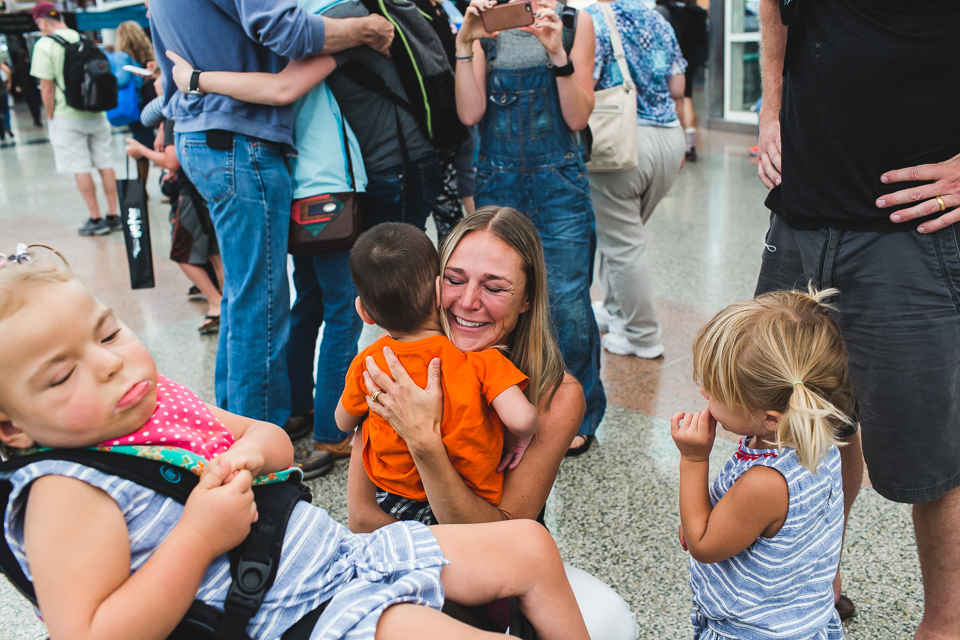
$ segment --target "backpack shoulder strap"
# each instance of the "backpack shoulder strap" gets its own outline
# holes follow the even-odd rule
[[[279,564],[284,536],[289,518],[296,505],[302,500],[309,502],[311,498],[309,489],[299,483],[284,482],[253,487],[258,511],[258,519],[251,527],[250,533],[241,545],[230,552],[232,582],[224,603],[224,612],[214,637],[218,640],[231,640],[242,637],[249,622],[259,609],[265,595],[274,582]]]
[[[394,104],[413,114],[414,110],[409,101],[402,97],[387,86],[385,80],[378,74],[362,63],[351,61],[339,66],[337,70],[346,78],[370,92],[379,94]]]
[[[564,4],[560,14],[562,26],[562,35],[563,47],[568,56],[571,52],[574,44],[578,20],[578,9]]]
[[[51,34],[47,36],[65,48],[71,44],[64,39],[60,36],[55,34]]]

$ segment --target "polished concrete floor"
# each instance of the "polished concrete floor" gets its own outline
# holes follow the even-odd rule
[[[697,329],[721,306],[752,295],[768,216],[762,204],[765,192],[746,149],[755,143],[750,137],[701,130],[698,141],[699,161],[687,165],[648,225],[666,354],[655,361],[603,354],[602,371],[610,405],[595,447],[583,458],[565,460],[548,505],[547,521],[566,560],[610,582],[637,613],[641,639],[690,637],[687,556],[677,544],[678,456],[669,436],[668,417],[677,411],[702,409],[705,404],[691,378],[690,346]],[[29,117],[19,109],[14,114],[15,145],[0,147],[0,251],[10,252],[17,242],[42,242],[64,251],[82,280],[138,334],[154,355],[160,371],[211,401],[216,339],[196,333],[206,307],[185,297],[189,283],[174,264],[163,258],[170,247],[166,211],[154,182],[149,186],[157,288],[130,291],[121,235],[83,239],[75,233],[86,214],[71,177],[55,174],[51,149],[42,130],[31,127]],[[859,612],[845,627],[848,637],[856,640],[910,638],[922,612],[922,590],[908,507],[883,500],[866,485],[859,495],[848,526],[843,560],[844,590],[857,604]],[[4,580],[0,580],[0,640],[44,637],[44,629],[25,602]],[[346,463],[340,461],[332,474],[311,483],[317,503],[345,522]],[[732,437],[717,441],[712,466],[714,473],[733,450]],[[122,135],[114,136],[117,174],[123,175]]]

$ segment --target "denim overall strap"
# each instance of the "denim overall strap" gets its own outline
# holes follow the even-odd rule
[[[580,151],[576,135],[570,130],[563,118],[556,79],[546,66],[521,69],[493,69],[489,70],[486,112],[481,125],[480,150],[494,165],[509,164],[520,170],[539,169],[559,164],[572,153],[579,157]]]

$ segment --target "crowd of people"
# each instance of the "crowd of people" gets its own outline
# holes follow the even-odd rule
[[[290,466],[306,480],[329,472],[338,458],[349,459],[348,530],[306,505],[286,513],[283,556],[273,589],[248,621],[251,637],[277,637],[316,611],[314,638],[471,637],[485,633],[459,620],[504,626],[503,598],[514,597],[540,638],[636,639],[636,619],[620,596],[593,576],[563,564],[540,523],[561,462],[590,450],[606,409],[599,351],[652,360],[665,354],[644,227],[687,161],[697,161],[690,81],[703,61],[704,12],[685,3],[603,0],[579,11],[550,0],[530,0],[527,24],[490,30],[497,0],[380,2],[374,14],[363,0],[152,0],[149,38],[135,22],[118,31],[113,67],[135,66],[140,119],[126,145],[145,179],[150,162],[162,168],[175,211],[172,255],[211,306],[200,333],[219,332],[213,406],[159,375],[137,337],[84,289],[55,250],[23,246],[0,258],[0,328],[25,339],[0,345],[0,435],[5,457],[26,462],[0,475],[12,488],[5,524],[12,553],[29,571],[50,631],[81,628],[93,637],[125,637],[134,618],[166,636],[196,599],[228,611],[233,591],[226,554],[245,538],[258,514],[252,485],[273,482]],[[694,375],[709,408],[673,416],[670,430],[680,454],[680,544],[689,552],[695,638],[840,638],[855,603],[841,592],[840,559],[844,529],[867,463],[874,488],[887,499],[912,504],[926,602],[916,639],[960,638],[960,240],[954,222],[960,218],[960,83],[943,83],[960,61],[951,26],[960,23],[960,6],[949,0],[929,0],[908,16],[864,0],[761,2],[763,91],[757,166],[771,212],[755,299],[728,306],[701,329],[693,346]],[[120,224],[106,115],[66,104],[66,46],[79,40],[52,3],[39,2],[32,13],[41,31],[29,72],[38,79],[58,171],[74,174],[90,215],[80,234],[101,236]],[[29,462],[36,448],[95,446],[146,457],[173,445],[203,474],[186,503],[59,459]],[[613,172],[589,164],[596,93],[620,86],[636,88],[636,161]],[[332,248],[294,255],[292,304],[286,263],[299,213],[328,195],[324,219],[359,209],[358,238]],[[708,481],[708,461],[718,424],[743,439],[713,484]],[[380,340],[357,352],[364,322],[385,330]],[[95,554],[105,570],[75,563],[64,578],[63,559]],[[100,171],[109,210],[101,216],[91,170]],[[161,607],[145,596],[159,581],[171,586]],[[893,76],[900,96],[929,96],[929,102],[883,98]],[[72,321],[66,333],[43,318],[50,308]],[[590,302],[596,255],[603,299]],[[423,233],[432,215],[440,248]]]

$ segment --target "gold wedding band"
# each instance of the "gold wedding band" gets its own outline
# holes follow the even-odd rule
[[[376,403],[378,402],[378,398],[379,396],[382,392],[382,390],[378,390],[373,393],[372,397],[372,401]]]
[[[942,212],[945,211],[946,207],[942,198],[940,195],[936,195],[936,200],[939,206],[939,210]]]

